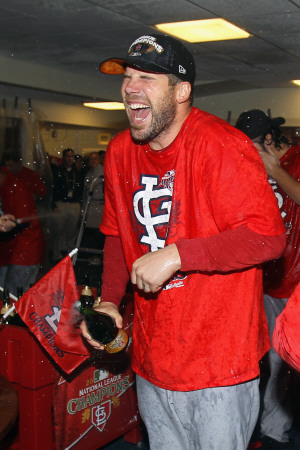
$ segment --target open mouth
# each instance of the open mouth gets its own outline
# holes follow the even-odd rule
[[[150,113],[150,107],[146,105],[138,103],[133,103],[129,105],[129,108],[131,116],[132,121],[137,124],[142,122],[145,121]]]

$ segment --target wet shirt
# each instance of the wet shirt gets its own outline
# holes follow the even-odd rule
[[[109,145],[105,161],[106,191],[104,215],[101,227],[102,232],[108,235],[120,237],[129,274],[134,261],[147,252],[157,250],[182,239],[205,238],[244,225],[261,235],[278,235],[283,232],[281,220],[277,205],[260,158],[253,146],[244,140],[244,136],[224,121],[194,108],[173,143],[161,152],[151,151],[148,145],[138,145],[133,143],[128,130],[117,135]],[[177,272],[158,294],[144,294],[135,290],[135,309],[133,339],[133,369],[140,375],[156,385],[166,389],[189,390],[240,383],[255,377],[259,372],[258,361],[269,348],[269,340],[262,302],[262,276],[260,266],[248,269],[225,273]]]
[[[273,346],[277,353],[289,364],[298,371],[300,372],[300,329],[299,325],[300,305],[300,283],[298,283],[284,309],[277,319],[273,334]]]
[[[275,298],[289,298],[299,282],[300,278],[300,207],[277,185],[276,181],[271,178],[269,181],[275,193],[285,226],[287,235],[287,244],[283,255],[280,259],[264,264],[264,278],[265,292]],[[280,160],[281,165],[291,176],[300,182],[300,148],[296,146],[291,146],[288,151],[284,154]]]

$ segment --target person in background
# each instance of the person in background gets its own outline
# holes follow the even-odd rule
[[[0,216],[0,231],[3,232],[7,232],[12,230],[16,225],[15,217],[11,214],[2,214],[4,215]]]
[[[103,61],[100,66],[102,73],[123,74],[122,93],[130,128],[116,135],[109,144],[105,159],[105,199],[103,220],[100,228],[105,236],[102,302],[96,309],[112,316],[119,328],[123,324],[118,308],[130,275],[134,291],[133,355],[132,366],[136,374],[139,411],[147,429],[151,450],[213,449],[245,450],[256,422],[259,408],[259,361],[269,348],[269,337],[263,308],[261,262],[280,256],[285,246],[285,232],[281,217],[261,160],[253,144],[245,139],[244,135],[224,121],[192,106],[195,66],[193,56],[180,41],[164,35],[142,35],[131,44],[127,55]],[[81,327],[83,335],[95,349],[103,348],[102,344],[92,340],[83,321]],[[266,215],[266,207],[272,218]]]
[[[264,303],[271,339],[274,331],[276,319],[280,313],[284,310],[289,298],[300,280],[300,154],[300,148],[290,144],[278,127],[286,121],[282,118],[269,118],[263,111],[255,109],[241,113],[235,127],[242,131],[251,139],[258,150],[269,177],[269,181],[277,199],[286,230],[287,238],[287,245],[282,257],[264,265]],[[270,373],[265,390],[260,428],[261,432],[261,449],[284,448],[288,446],[292,447],[293,443],[289,435],[289,431],[292,425],[291,392],[293,378],[290,369],[272,347],[268,354],[268,360]]]
[[[9,232],[1,234],[0,243],[0,287],[6,286],[12,294],[17,295],[17,287],[22,286],[25,292],[31,285],[35,283],[38,277],[40,267],[44,257],[45,247],[45,241],[44,236],[32,194],[26,184],[16,178],[11,174],[2,172],[0,175],[0,198],[3,211],[7,214],[17,218],[32,217],[28,222],[18,224]]]
[[[57,162],[57,158],[54,157],[47,152],[48,153],[46,153],[49,164],[51,171],[52,175],[53,173],[57,168],[58,164]]]
[[[78,154],[75,154],[74,160],[74,164],[75,168],[80,174],[84,179],[85,175],[86,174],[88,169],[87,169],[85,160],[82,155]]]
[[[14,175],[15,179],[19,180],[26,184],[30,191],[33,195],[36,202],[45,198],[47,194],[47,190],[45,184],[36,172],[28,167],[22,166],[22,160],[18,153],[10,151],[8,151],[3,154],[2,160],[4,164],[4,170],[8,171]]]
[[[83,191],[83,178],[80,172],[77,171],[74,164],[74,151],[70,148],[66,148],[63,152],[62,157],[63,161],[61,165],[53,172],[52,207],[55,214],[52,219],[52,227],[55,233],[55,239],[53,240],[52,257],[54,265],[64,256],[74,249],[78,232]]]
[[[83,212],[86,208],[85,226],[80,247],[103,249],[105,235],[99,229],[103,214],[104,202],[104,174],[103,165],[101,165],[101,155],[97,152],[91,152],[88,156],[87,160],[89,169],[85,177],[83,199]]]
[[[100,157],[100,162],[101,166],[104,166],[105,157],[106,153],[104,150],[100,150],[98,153]]]

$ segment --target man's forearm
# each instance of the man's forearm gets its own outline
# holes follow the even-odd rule
[[[225,272],[242,269],[256,265],[272,259],[276,259],[280,257],[284,250],[286,242],[286,238],[285,234],[274,236],[267,236],[261,235],[252,231],[246,226],[241,226],[233,230],[229,230],[218,235],[205,238],[183,239],[176,243],[181,259],[181,271],[192,271],[197,270],[205,272]]]
[[[103,264],[103,285],[101,294],[103,301],[114,303],[118,307],[125,293],[126,286],[129,280],[129,276],[123,252],[121,241],[119,237],[107,236],[105,240]]]
[[[226,272],[243,269],[249,267],[260,264],[266,261],[280,257],[284,250],[286,242],[286,238],[285,234],[274,236],[264,236],[252,231],[245,226],[242,226],[235,229],[224,232],[217,235],[206,238],[183,239],[176,243],[177,248],[181,259],[181,271]],[[116,237],[107,236],[105,241],[102,297],[103,301],[114,303],[118,307],[124,294],[129,277],[120,238]]]

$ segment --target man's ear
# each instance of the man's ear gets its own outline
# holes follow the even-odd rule
[[[176,85],[176,90],[177,90],[176,94],[176,98],[178,102],[179,103],[183,103],[189,100],[191,92],[191,84],[188,82],[183,81]]]

